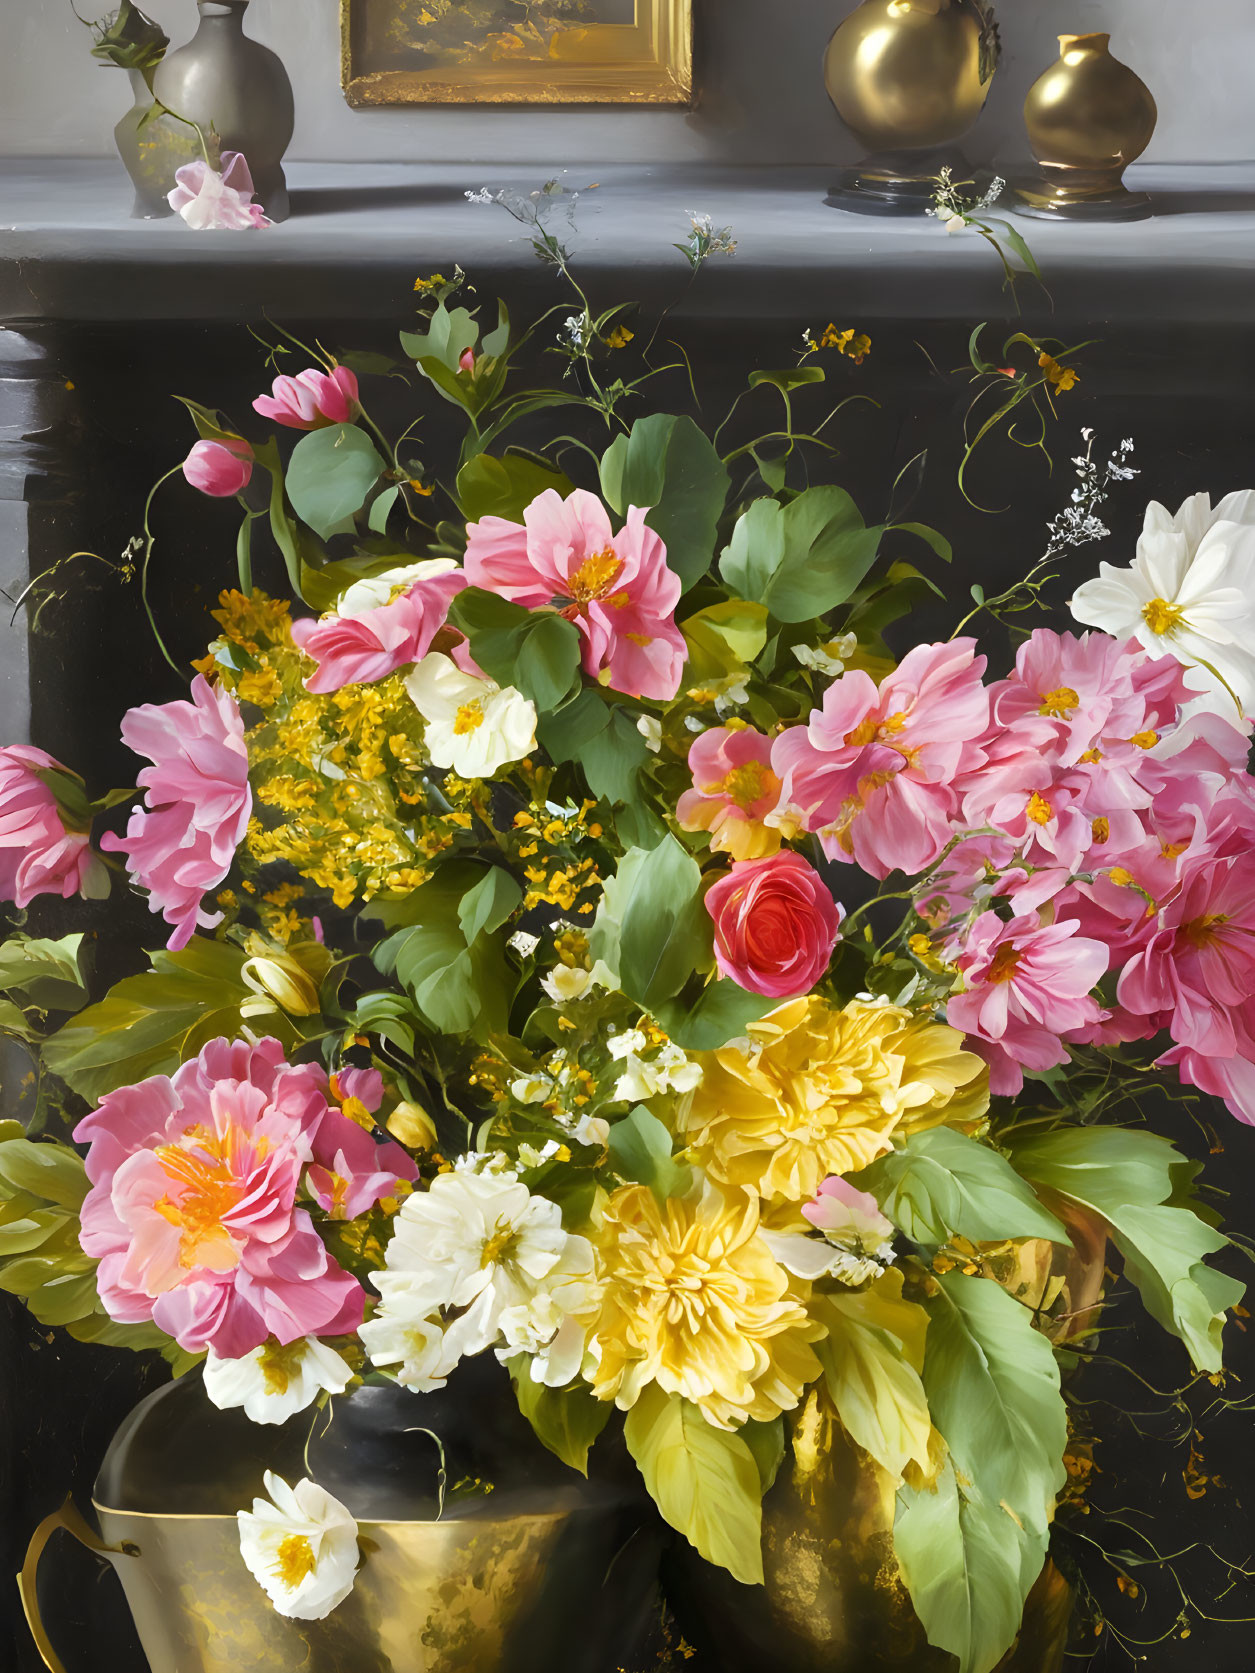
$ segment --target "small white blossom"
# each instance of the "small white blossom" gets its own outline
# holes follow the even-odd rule
[[[497,200],[496,194],[486,187],[482,187],[479,191],[466,190],[464,196],[468,202],[478,205],[493,205]]]
[[[306,1337],[284,1346],[272,1340],[238,1358],[221,1357],[211,1348],[203,1369],[204,1390],[219,1409],[242,1407],[250,1420],[259,1424],[281,1424],[313,1403],[321,1392],[343,1393],[354,1373],[341,1356],[314,1337]]]
[[[549,1139],[542,1147],[538,1148],[524,1141],[518,1145],[518,1160],[522,1167],[528,1170],[533,1170],[543,1166],[546,1162],[562,1155],[564,1148],[557,1140]]]
[[[639,1054],[647,1049],[648,1043],[646,1035],[638,1029],[628,1029],[608,1038],[607,1046],[611,1057],[619,1062],[630,1054]]]
[[[967,222],[963,215],[955,214],[946,219],[944,223],[945,231],[949,234],[961,233],[966,230]]]
[[[694,1090],[702,1081],[703,1071],[699,1064],[689,1059],[682,1049],[669,1043],[648,1063],[633,1052],[627,1056],[613,1095],[616,1101],[640,1102],[672,1091],[682,1093]]]
[[[539,937],[523,930],[517,930],[509,937],[507,945],[521,957],[525,959],[530,957],[535,951],[539,944]]]
[[[810,670],[832,676],[838,676],[844,672],[844,664],[856,650],[858,645],[857,634],[847,633],[826,644],[815,647],[795,645],[792,653],[801,666]]]
[[[644,739],[649,750],[654,753],[658,753],[661,748],[662,731],[661,724],[657,717],[646,714],[642,714],[637,721],[637,730]]]
[[[579,1144],[597,1148],[604,1148],[608,1142],[610,1131],[610,1123],[603,1118],[582,1113],[571,1128],[572,1134]]]
[[[255,1497],[252,1510],[237,1512],[241,1557],[280,1615],[295,1619],[322,1620],[346,1598],[352,1590],[359,1561],[357,1524],[344,1505],[307,1477],[293,1486],[268,1470],[263,1481],[268,1498]]]
[[[541,980],[541,986],[546,995],[555,1003],[572,1002],[587,997],[593,985],[592,973],[580,967],[571,967],[560,964]]]
[[[449,657],[430,651],[405,679],[406,690],[425,721],[425,745],[433,764],[469,779],[489,778],[504,766],[526,757],[536,746],[537,713],[534,704],[513,687],[500,688],[495,682],[464,673]]]
[[[535,1074],[514,1079],[510,1084],[511,1095],[519,1102],[525,1104],[542,1104],[553,1094],[554,1083],[548,1076]]]

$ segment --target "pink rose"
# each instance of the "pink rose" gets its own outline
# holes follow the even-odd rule
[[[232,437],[219,440],[201,440],[194,445],[183,464],[183,472],[189,484],[203,493],[216,497],[233,497],[242,491],[251,479],[253,467],[253,450],[246,440]]]
[[[44,894],[101,898],[108,890],[107,872],[92,850],[88,832],[67,830],[55,796],[38,775],[37,769],[67,772],[52,756],[32,746],[15,745],[0,749],[0,897],[25,909],[35,897]]]
[[[827,970],[844,913],[817,872],[800,856],[789,850],[764,860],[738,863],[707,892],[705,903],[715,927],[715,958],[720,972],[748,991],[779,999],[808,993]]]
[[[451,560],[432,558],[354,585],[341,597],[336,611],[316,621],[309,618],[292,623],[292,639],[319,667],[306,682],[307,690],[317,694],[332,692],[351,684],[372,684],[423,658],[437,633],[445,626],[451,601],[468,584],[465,576]]]
[[[550,488],[527,507],[522,525],[491,515],[469,525],[465,567],[468,583],[536,610],[559,600],[562,616],[573,622],[584,640],[582,662],[586,673],[613,689],[641,699],[671,700],[678,690],[687,653],[683,636],[673,618],[681,594],[681,579],[667,565],[665,544],[645,523],[646,509],[629,507],[625,527],[615,534],[605,507],[593,494],[577,489],[565,499]]]
[[[284,426],[306,431],[352,421],[357,417],[359,386],[355,374],[346,367],[336,366],[328,373],[310,368],[293,377],[281,376],[273,381],[271,396],[259,396],[253,403],[254,411]]]
[[[221,157],[221,172],[215,170],[201,157],[175,171],[176,186],[167,194],[170,205],[193,230],[245,230],[266,228],[272,225],[260,204],[253,203],[254,185],[246,160],[241,153],[224,151]]]
[[[132,881],[149,891],[151,909],[159,911],[173,928],[168,944],[173,950],[184,947],[198,928],[213,928],[222,918],[202,911],[202,896],[224,880],[246,831],[252,807],[243,724],[236,700],[198,675],[191,685],[191,701],[142,706],[127,712],[121,734],[128,747],[154,762],[140,773],[138,782],[145,790],[145,806],[132,812],[125,838],[106,834],[100,847],[125,854]]]
[[[92,1187],[82,1207],[80,1241],[85,1253],[98,1260],[97,1285],[106,1310],[118,1322],[152,1321],[191,1353],[211,1347],[223,1357],[240,1358],[272,1336],[283,1344],[307,1335],[352,1333],[362,1321],[365,1294],[357,1280],[331,1259],[307,1211],[295,1205],[303,1171],[314,1155],[321,1123],[329,1117],[326,1074],[316,1065],[291,1066],[273,1038],[254,1045],[217,1039],[174,1073],[110,1093],[75,1129],[75,1139],[90,1146],[85,1164]]]

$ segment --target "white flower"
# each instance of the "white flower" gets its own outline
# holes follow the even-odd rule
[[[496,195],[486,186],[477,191],[465,190],[464,196],[468,202],[478,205],[491,205],[497,201]]]
[[[853,1250],[835,1247],[825,1241],[800,1232],[782,1232],[761,1228],[761,1235],[777,1262],[791,1273],[813,1282],[828,1275],[849,1286],[857,1286],[878,1275],[894,1258],[891,1246],[885,1245],[887,1256],[883,1258],[860,1254]]]
[[[1080,623],[1102,629],[1120,640],[1134,638],[1153,655],[1170,655],[1196,672],[1191,683],[1211,696],[1218,711],[1233,715],[1235,695],[1246,714],[1255,709],[1255,492],[1229,494],[1214,510],[1206,493],[1188,499],[1173,517],[1161,504],[1150,504],[1133,565],[1123,570],[1102,562],[1099,577],[1080,586],[1070,603],[1073,615]]]
[[[572,1135],[580,1144],[595,1148],[605,1148],[608,1142],[610,1131],[610,1124],[606,1119],[582,1113],[570,1128]]]
[[[640,1102],[670,1091],[685,1093],[693,1090],[702,1082],[703,1070],[699,1064],[689,1059],[680,1047],[668,1043],[651,1062],[646,1062],[633,1052],[626,1057],[624,1071],[617,1082],[613,1096],[616,1101]]]
[[[225,1358],[210,1349],[203,1371],[204,1390],[219,1409],[242,1407],[249,1419],[258,1424],[280,1424],[312,1403],[322,1391],[342,1393],[354,1374],[342,1357],[315,1337],[305,1337],[285,1346],[271,1340],[239,1358]]]
[[[828,643],[817,647],[798,645],[793,647],[793,655],[803,668],[833,676],[840,676],[844,671],[844,664],[857,648],[858,642],[855,633],[847,633]]]
[[[733,678],[724,683],[715,696],[714,705],[717,715],[722,718],[735,709],[745,705],[748,701],[748,689],[745,680]]]
[[[553,1081],[546,1076],[537,1074],[515,1078],[510,1085],[511,1095],[519,1102],[525,1104],[543,1104],[553,1093]]]
[[[559,1387],[578,1371],[596,1284],[595,1254],[589,1241],[563,1230],[560,1207],[543,1196],[533,1196],[511,1171],[456,1170],[436,1177],[427,1191],[407,1197],[396,1217],[386,1256],[387,1271],[372,1275],[388,1313],[396,1308],[396,1279],[404,1279],[413,1312],[430,1303],[430,1312],[461,1309],[445,1327],[440,1365],[450,1368],[462,1357],[497,1345],[500,1359],[520,1350],[537,1355],[543,1371],[538,1379]]]
[[[644,738],[648,750],[653,753],[658,753],[661,749],[662,727],[658,718],[647,714],[641,714],[636,722],[638,733]]]
[[[433,764],[469,779],[489,778],[505,765],[525,758],[536,746],[536,708],[513,687],[500,688],[495,682],[463,673],[450,658],[434,651],[421,660],[405,679],[406,690],[425,721],[425,745]]]
[[[396,595],[421,581],[431,579],[457,568],[452,559],[429,559],[410,564],[391,567],[377,574],[354,581],[339,597],[332,616],[340,618],[355,618],[390,603]]]
[[[646,1035],[638,1029],[630,1029],[609,1037],[607,1045],[610,1056],[615,1060],[620,1061],[630,1054],[639,1054],[647,1049],[648,1043]]]
[[[531,956],[539,945],[540,937],[522,930],[517,930],[509,937],[507,945],[521,957],[525,959]]]
[[[255,1497],[252,1511],[237,1512],[241,1556],[279,1614],[302,1620],[322,1620],[352,1592],[359,1561],[357,1524],[344,1505],[307,1477],[293,1487],[269,1470],[263,1479],[268,1498]]]
[[[967,223],[963,215],[959,214],[954,214],[945,220],[944,227],[947,233],[951,234],[960,233],[966,229]]]
[[[563,1155],[565,1148],[557,1140],[549,1139],[540,1149],[526,1142],[519,1143],[517,1152],[519,1164],[524,1168],[531,1170],[543,1166],[547,1161]]]
[[[573,1002],[586,997],[594,984],[591,972],[583,968],[559,964],[541,980],[541,986],[546,995],[555,1003]]]
[[[438,1304],[432,1300],[427,1282],[409,1273],[382,1272],[371,1275],[381,1297],[375,1316],[360,1325],[358,1334],[374,1365],[399,1368],[395,1374],[399,1383],[420,1393],[442,1388],[456,1363],[456,1356],[450,1359],[445,1346],[443,1325],[438,1317]]]

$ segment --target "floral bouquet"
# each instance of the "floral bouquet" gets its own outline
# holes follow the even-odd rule
[[[122,868],[164,925],[150,964],[89,1004],[83,938],[10,934],[0,955],[1,1025],[39,1058],[35,1139],[4,1124],[0,1285],[82,1340],[163,1352],[180,1373],[199,1363],[210,1399],[275,1424],[372,1378],[432,1391],[469,1355],[497,1356],[538,1439],[578,1471],[613,1419],[663,1519],[741,1583],[762,1583],[761,1508],[805,1409],[826,1413],[897,1495],[895,1558],[927,1635],[968,1673],[988,1673],[1017,1635],[1024,1599],[1045,1561],[1069,1434],[1057,1342],[1080,1353],[1095,1317],[1057,1318],[1058,1279],[1026,1297],[999,1282],[997,1255],[1034,1241],[1065,1253],[1079,1221],[1110,1237],[1152,1317],[1211,1375],[1241,1286],[1206,1264],[1227,1242],[1195,1195],[1194,1166],[1144,1124],[1140,1095],[1185,1082],[1255,1121],[1255,782],[1248,774],[1255,500],[1194,498],[1175,516],[1152,504],[1132,567],[1072,572],[1108,483],[1133,476],[1125,445],[1103,472],[1084,455],[1076,503],[1055,525],[1046,562],[1066,571],[1080,632],[1019,626],[1050,578],[1041,567],[940,640],[892,654],[883,633],[938,589],[894,550],[946,542],[922,525],[869,526],[843,487],[806,480],[794,399],[826,376],[813,337],[801,368],[753,375],[751,395],[783,402],[784,426],[733,449],[685,415],[621,416],[646,380],[617,375],[631,316],[579,306],[547,339],[563,375],[540,387],[519,380],[524,344],[503,306],[487,326],[442,278],[420,281],[420,328],[402,335],[410,381],[464,438],[444,481],[369,415],[352,358],[322,354],[253,404],[285,436],[245,439],[223,415],[187,402],[199,433],[181,473],[202,495],[240,498],[239,574],[185,698],[133,708],[121,724],[139,786],[96,799],[73,771],[34,747],[0,751],[0,889],[22,912],[41,894],[99,896]],[[239,1517],[242,1557],[282,1613],[320,1619],[348,1596],[361,1558],[351,1515],[315,1483],[276,1478]],[[507,430],[578,409],[604,439],[510,447]],[[260,522],[287,563],[290,601],[254,586],[251,549]],[[983,618],[1019,635],[1014,662],[991,673],[968,624]],[[126,831],[92,829],[133,796]]]

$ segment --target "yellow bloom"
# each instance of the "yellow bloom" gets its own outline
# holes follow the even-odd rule
[[[788,1002],[748,1027],[749,1051],[731,1044],[712,1054],[696,1054],[705,1071],[702,1084],[681,1103],[678,1116],[684,1136],[711,1177],[728,1185],[750,1187],[769,1202],[800,1202],[814,1198],[825,1176],[855,1172],[891,1148],[894,1135],[937,1124],[957,1113],[964,1121],[983,1112],[988,1103],[987,1076],[981,1059],[963,1050],[960,1032],[885,1003],[855,1000],[838,1010],[816,995]]]
[[[1079,375],[1074,368],[1065,367],[1047,352],[1043,351],[1039,356],[1038,366],[1045,371],[1047,380],[1060,393],[1069,392],[1079,381]]]
[[[601,1355],[593,1379],[594,1394],[628,1410],[650,1382],[697,1405],[711,1425],[732,1430],[750,1418],[767,1421],[798,1404],[804,1386],[819,1374],[819,1363],[809,1344],[824,1334],[802,1305],[807,1287],[791,1280],[760,1237],[758,1208],[751,1191],[724,1191],[708,1183],[700,1199],[671,1199],[661,1206],[646,1186],[625,1185],[604,1206],[600,1243],[604,1280],[602,1311],[592,1334]]]

